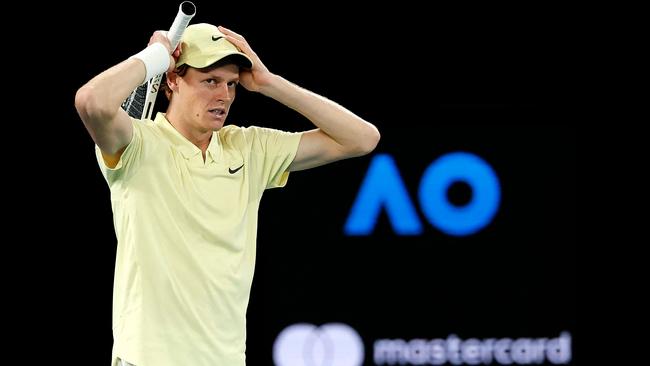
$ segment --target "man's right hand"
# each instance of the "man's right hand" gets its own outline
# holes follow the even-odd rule
[[[181,53],[181,45],[180,43],[172,53],[171,44],[169,40],[167,35],[168,31],[156,31],[151,35],[148,45],[152,45],[152,44],[157,42],[163,44],[168,51],[170,55],[170,65],[167,72],[171,72],[175,70],[175,65],[177,60]]]

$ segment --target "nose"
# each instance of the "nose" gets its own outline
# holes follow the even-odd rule
[[[217,87],[215,91],[215,95],[216,99],[226,101],[230,101],[232,98],[232,92],[230,87],[229,89],[228,83],[220,83]]]

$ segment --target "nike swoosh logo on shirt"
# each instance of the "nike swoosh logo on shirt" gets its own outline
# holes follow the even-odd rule
[[[220,39],[224,37],[221,36],[212,36],[212,40],[215,41],[219,40]]]
[[[242,168],[243,168],[244,164],[241,165],[241,166],[235,169],[229,168],[229,172],[230,174],[234,174]]]

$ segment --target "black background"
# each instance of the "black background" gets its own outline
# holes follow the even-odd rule
[[[366,342],[366,356],[369,365],[373,338],[443,338],[454,332],[461,337],[556,337],[565,329],[574,335],[574,365],[577,359],[575,205],[576,129],[562,109],[557,73],[566,51],[559,44],[561,9],[461,4],[456,7],[402,2],[379,6],[348,3],[259,4],[196,1],[197,14],[192,23],[207,22],[226,26],[245,36],[269,69],[306,88],[338,102],[377,126],[383,137],[374,154],[291,175],[287,188],[267,191],[260,212],[257,265],[248,313],[248,364],[271,365],[271,348],[276,335],[289,324],[343,322],[355,328]],[[25,329],[36,330],[23,344],[48,350],[48,354],[74,350],[73,355],[88,364],[108,364],[112,345],[111,313],[115,242],[108,189],[96,165],[92,142],[74,109],[74,92],[91,77],[144,48],[153,30],[169,28],[179,2],[132,3],[120,0],[83,6],[47,5],[37,14],[46,31],[64,41],[51,52],[46,74],[32,76],[53,84],[47,103],[47,125],[42,126],[43,150],[37,151],[38,166],[28,167],[29,188],[38,193],[19,213],[35,228],[21,231],[31,244],[26,255],[43,275],[20,289],[36,300],[33,321],[27,320]],[[372,236],[344,237],[343,226],[372,156],[379,152],[393,155],[416,208],[418,184],[425,168],[440,155],[458,150],[475,153],[487,161],[498,174],[502,188],[502,204],[492,224],[474,236],[452,238],[431,227],[419,210],[425,232],[417,237],[400,237],[392,232],[387,216],[382,214]],[[270,99],[240,89],[227,123],[271,127],[294,131],[310,129],[309,121]]]

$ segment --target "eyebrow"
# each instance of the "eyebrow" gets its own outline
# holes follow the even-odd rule
[[[238,75],[234,76],[231,78],[225,78],[221,76],[216,75],[209,73],[207,73],[203,76],[206,78],[210,78],[215,79],[221,81],[239,81],[239,77]]]

